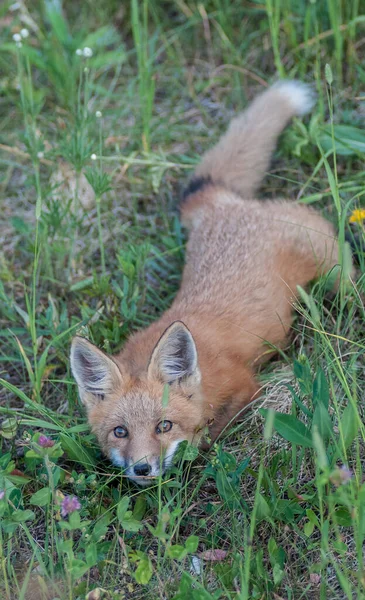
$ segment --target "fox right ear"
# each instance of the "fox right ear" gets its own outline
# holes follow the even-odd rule
[[[76,336],[72,342],[70,359],[71,363],[71,369],[78,385],[80,398],[87,408],[90,408],[102,400],[104,396],[113,392],[122,382],[122,375],[116,363],[103,352],[84,338]]]
[[[170,384],[181,382],[187,385],[199,385],[201,377],[198,362],[197,352],[194,340],[188,328],[181,321],[174,321],[165,331],[153,351],[148,368],[148,376],[151,378],[157,378],[164,382]]]

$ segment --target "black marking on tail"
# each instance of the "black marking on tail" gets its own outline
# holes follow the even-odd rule
[[[212,184],[211,176],[203,177],[197,176],[199,177],[193,177],[187,186],[184,190],[182,196],[182,203],[189,196],[196,193],[200,191],[207,185]]]

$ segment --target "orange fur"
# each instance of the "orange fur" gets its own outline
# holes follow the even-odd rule
[[[152,475],[161,472],[156,456],[169,457],[182,439],[199,444],[203,425],[214,418],[210,431],[213,439],[258,394],[259,388],[255,379],[254,366],[262,356],[266,343],[276,346],[284,345],[292,319],[292,303],[297,294],[297,285],[304,286],[316,277],[332,268],[337,263],[337,243],[332,225],[310,208],[281,201],[257,201],[251,196],[264,174],[277,137],[291,117],[307,110],[310,96],[307,89],[300,84],[290,82],[274,86],[256,99],[246,112],[235,119],[216,147],[205,155],[190,186],[181,210],[182,221],[189,231],[185,268],[180,289],[170,309],[148,328],[131,336],[120,354],[109,358],[78,337],[74,343],[72,367],[80,389],[80,394],[88,409],[90,422],[105,452],[118,464],[125,467],[128,477],[139,479],[133,469],[134,464],[148,464]],[[171,431],[157,434],[156,426],[163,420],[173,423]],[[128,433],[126,438],[116,439],[113,429],[122,425]],[[167,384],[169,391],[168,405],[163,408],[161,399]],[[88,386],[88,374],[97,372],[95,380]],[[148,483],[148,476],[137,481]]]

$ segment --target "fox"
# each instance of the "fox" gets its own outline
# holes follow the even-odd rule
[[[188,233],[185,264],[180,287],[171,306],[157,321],[130,336],[119,354],[109,356],[83,337],[77,336],[72,341],[70,359],[71,369],[78,386],[80,399],[86,408],[88,421],[104,453],[132,481],[145,487],[167,472],[182,441],[201,447],[206,444],[204,433],[207,429],[212,443],[229,424],[240,418],[243,410],[261,394],[256,369],[273,354],[267,351],[286,345],[293,318],[293,304],[298,296],[298,286],[303,287],[334,269],[338,263],[338,243],[333,225],[312,208],[285,200],[262,200],[255,198],[258,188],[267,171],[279,135],[294,117],[301,117],[310,111],[316,101],[311,86],[298,81],[281,80],[257,96],[244,112],[235,117],[216,145],[204,154],[184,192],[180,207],[181,221]]]

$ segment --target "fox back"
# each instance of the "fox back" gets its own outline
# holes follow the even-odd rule
[[[144,486],[167,469],[182,439],[198,445],[207,424],[212,440],[259,394],[259,387],[255,377],[255,366],[269,355],[266,348],[280,347],[285,343],[292,318],[292,304],[298,289],[335,266],[337,261],[337,244],[332,225],[312,209],[280,200],[261,202],[253,197],[267,169],[278,136],[293,116],[305,114],[314,103],[310,88],[298,82],[279,82],[257,97],[247,110],[232,121],[226,133],[214,148],[207,152],[187,188],[181,208],[181,218],[189,233],[185,266],[180,289],[170,309],[148,328],[131,336],[120,354],[110,357],[79,336],[74,339],[71,352],[71,364],[82,402],[86,405],[89,421],[104,451],[114,463],[124,469],[126,475]]]

